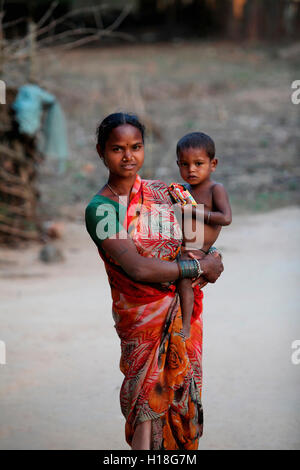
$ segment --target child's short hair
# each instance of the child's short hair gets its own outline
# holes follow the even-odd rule
[[[209,136],[204,133],[200,132],[194,132],[188,134],[184,136],[178,141],[177,146],[176,152],[178,158],[180,153],[184,150],[191,148],[199,148],[204,149],[210,159],[211,160],[215,158],[215,145],[213,140]]]

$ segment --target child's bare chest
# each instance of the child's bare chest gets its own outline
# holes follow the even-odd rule
[[[198,204],[204,204],[205,208],[210,209],[208,210],[213,210],[213,202],[212,187],[210,187],[210,188],[202,190],[194,191],[190,188],[189,187],[189,191],[197,203]]]

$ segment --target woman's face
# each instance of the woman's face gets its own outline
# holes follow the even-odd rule
[[[99,145],[97,145],[97,149],[99,156],[103,159],[105,164],[110,171],[110,173],[120,177],[134,176],[142,166],[144,161],[144,146],[141,132],[135,127],[129,124],[125,124],[117,127],[112,130],[106,143],[105,149],[101,149]]]

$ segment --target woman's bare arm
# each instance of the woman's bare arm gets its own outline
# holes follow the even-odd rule
[[[161,282],[174,281],[179,278],[179,268],[177,262],[170,262],[158,259],[159,258],[145,258],[139,254],[134,243],[130,237],[123,239],[106,239],[101,244],[102,248],[116,261],[120,264],[124,271],[134,280],[144,282]],[[124,236],[124,233],[120,235]]]
[[[138,253],[135,245],[131,238],[122,239],[106,239],[101,244],[102,248],[116,261],[120,264],[123,269],[132,279],[142,282],[163,282],[174,281],[178,279],[180,275],[178,263],[161,260],[157,258],[147,258],[142,256]],[[215,282],[223,270],[223,266],[221,260],[209,255],[200,260],[201,267],[204,272],[203,274],[208,282]]]

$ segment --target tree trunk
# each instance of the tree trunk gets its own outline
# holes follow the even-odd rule
[[[285,8],[288,6],[286,0],[264,0],[263,4],[264,8],[264,30],[265,36],[269,39],[275,40],[279,39],[285,35]]]
[[[216,0],[215,3],[215,10],[216,28],[222,36],[225,35],[230,34],[230,30],[231,26],[230,20],[232,8],[232,0]]]
[[[298,38],[300,37],[300,4],[298,1],[297,6],[297,11],[295,17],[293,32],[294,30],[294,35],[297,39]]]
[[[246,37],[251,41],[255,41],[260,38],[260,34],[261,12],[262,14],[261,7],[264,0],[248,0],[246,6],[245,13],[246,11]]]
[[[167,21],[168,25],[172,28],[175,28],[177,24],[178,18],[178,14],[181,2],[181,0],[171,0],[167,9]]]
[[[228,9],[227,27],[226,31],[229,38],[232,39],[240,39],[243,35],[243,26],[245,11],[245,5],[247,0],[231,0]]]

